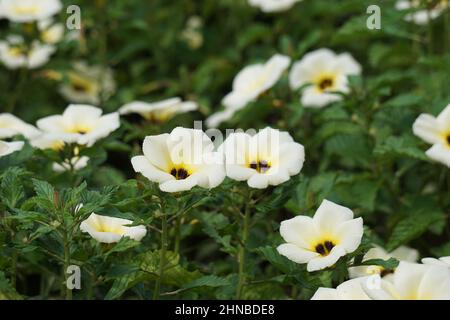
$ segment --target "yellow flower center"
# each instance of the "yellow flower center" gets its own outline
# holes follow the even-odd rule
[[[29,6],[16,6],[14,10],[16,14],[23,15],[36,15],[39,11],[39,7],[35,5],[31,5]]]
[[[328,256],[333,248],[335,247],[335,245],[332,241],[328,240],[326,240],[322,242],[315,245],[314,250],[322,256]]]
[[[253,161],[248,164],[249,168],[253,169],[260,173],[264,173],[268,171],[271,167],[271,166],[270,162],[264,160],[261,160],[257,161]]]
[[[19,57],[25,54],[25,52],[23,48],[19,47],[11,47],[8,49],[8,53],[12,56],[15,57]]]
[[[170,174],[176,178],[178,180],[183,180],[189,177],[191,174],[188,170],[182,167],[178,167],[180,168],[172,168],[170,172]]]
[[[96,84],[91,81],[89,80],[91,79],[84,78],[76,74],[72,73],[70,75],[69,73],[69,78],[71,87],[77,92],[82,93],[95,93],[96,91]]]
[[[122,235],[124,234],[124,230],[122,226],[111,226],[104,224],[100,224],[95,228],[97,232],[113,233],[115,234]]]
[[[72,133],[85,134],[90,132],[94,129],[90,126],[85,124],[76,124],[71,127],[68,127],[66,130],[67,133]]]

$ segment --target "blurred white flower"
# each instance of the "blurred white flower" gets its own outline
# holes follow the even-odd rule
[[[302,168],[305,158],[304,147],[300,144],[295,142],[288,132],[281,131],[267,127],[254,136],[240,132],[231,134],[219,148],[218,151],[224,154],[225,159],[227,176],[235,180],[242,181],[246,181],[250,187],[261,189],[266,188],[270,185],[274,186],[288,181],[290,177],[298,174]]]
[[[183,102],[179,97],[169,99],[157,102],[149,103],[138,101],[133,102],[126,104],[119,109],[119,113],[122,115],[133,113],[139,114],[146,119],[153,122],[164,122],[169,120],[177,114],[184,113],[191,111],[198,110],[198,105],[194,102]]]
[[[145,226],[141,225],[130,227],[126,225],[131,225],[134,221],[118,218],[99,215],[92,213],[88,218],[81,223],[80,228],[81,231],[89,234],[93,238],[99,242],[104,243],[114,243],[119,241],[123,237],[128,237],[136,241],[140,241],[147,233]]]
[[[2,11],[0,15],[8,19],[13,22],[23,23],[27,23],[47,19],[56,14],[62,9],[62,3],[58,0],[0,0],[0,10]]]
[[[280,54],[276,54],[270,59],[266,63],[254,64],[246,67],[238,73],[233,82],[233,88],[232,92],[225,96],[221,103],[225,106],[225,110],[212,115],[207,120],[207,125],[211,127],[213,125],[219,125],[221,121],[219,120],[226,120],[232,117],[235,112],[245,107],[250,102],[254,100],[260,95],[275,85],[278,81],[284,72],[289,66],[291,61],[289,57]]]
[[[375,300],[450,300],[450,269],[447,267],[419,264],[402,261],[397,268],[392,277],[387,280],[381,279],[379,275],[372,276],[380,278],[380,288],[368,286],[363,282],[362,287],[368,296]]]
[[[361,283],[363,281],[367,281],[367,277],[361,277],[363,278],[352,279],[344,282],[335,288],[337,289],[320,287],[315,293],[311,299],[312,300],[373,300],[369,298],[363,289]]]
[[[16,142],[9,142],[1,141],[0,139],[0,157],[6,156],[11,154],[22,149],[24,145],[24,142],[20,141]]]
[[[291,8],[296,3],[302,0],[249,0],[249,3],[251,6],[258,7],[264,12],[278,12],[287,10]]]
[[[401,0],[396,2],[396,9],[401,11],[406,10],[416,9],[416,11],[407,14],[404,19],[407,21],[411,21],[418,25],[426,25],[429,21],[434,19],[441,15],[441,14],[449,5],[449,0],[428,0],[427,8],[423,8],[424,6],[422,5],[420,0]]]
[[[80,145],[86,145],[91,146],[97,141],[108,136],[114,131],[120,127],[120,121],[118,112],[102,115],[102,109],[87,105],[69,105],[62,115],[55,115],[43,118],[37,121],[38,128],[47,134],[57,135],[64,143],[76,143]]]
[[[280,245],[277,249],[280,254],[297,263],[302,264],[307,263],[307,270],[310,272],[320,270],[334,265],[341,257],[353,252],[359,247],[363,234],[363,221],[361,217],[354,219],[352,211],[347,208],[326,200],[324,200],[316,212],[313,218],[306,216],[297,216],[289,220],[283,221],[280,228],[281,237],[288,243]]]
[[[428,143],[433,145],[430,149],[426,151],[426,155],[433,160],[443,163],[448,167],[450,167],[450,104],[448,104],[446,108],[436,117],[429,114],[421,114],[416,120],[413,125],[413,133]]]
[[[41,133],[38,129],[31,125],[26,123],[20,119],[13,115],[9,113],[0,113],[0,139],[10,138],[16,135],[22,135],[28,139],[39,136]]]
[[[391,258],[394,258],[400,261],[415,262],[419,259],[419,254],[417,250],[403,246],[400,247],[389,253],[381,247],[375,246],[377,247],[372,248],[365,254],[362,262],[375,259],[388,260]],[[387,271],[381,266],[375,265],[368,266],[363,266],[353,267],[349,268],[349,272],[350,278],[355,278],[367,276],[375,274],[380,274],[383,278],[383,276],[392,275],[385,272]]]
[[[225,173],[222,154],[214,152],[214,146],[211,140],[205,133],[200,130],[177,127],[169,134],[164,134],[146,137],[143,144],[143,156],[136,156],[131,159],[132,164],[135,171],[140,173],[151,181],[158,183],[161,190],[165,192],[176,192],[189,190],[196,186],[207,188],[213,188],[219,185],[225,179]]]
[[[346,53],[337,55],[332,51],[328,49],[318,49],[305,55],[301,60],[294,63],[289,76],[290,84],[291,89],[295,90],[305,85],[311,85],[303,90],[301,99],[302,103],[305,107],[310,107],[321,108],[333,102],[342,100],[342,96],[333,92],[349,93],[348,80],[348,75],[359,75],[361,72],[361,67],[350,54]]]
[[[195,50],[196,49],[200,48],[203,44],[204,40],[203,35],[201,31],[203,24],[201,17],[197,16],[193,16],[188,19],[188,20],[186,24],[186,27],[181,34],[181,39],[185,41],[191,49]]]
[[[65,83],[60,86],[59,91],[62,96],[70,102],[77,103],[86,103],[96,105],[100,104],[102,100],[105,100],[112,96],[116,88],[116,85],[113,77],[113,73],[111,69],[105,69],[99,66],[89,66],[83,62],[77,62],[73,64],[73,70],[67,73],[67,77],[68,83]]]
[[[51,56],[57,49],[53,46],[35,41],[32,43],[30,48],[27,48],[22,37],[18,36],[11,36],[5,41],[0,41],[0,59],[7,68],[11,69],[24,68],[33,69],[38,68],[44,65],[49,61]]]
[[[65,29],[64,25],[60,23],[56,23],[51,19],[47,19],[38,22],[38,29],[39,29],[42,41],[48,44],[55,44],[59,42],[63,39]]]
[[[450,268],[450,256],[445,256],[447,257],[442,257],[438,259],[434,258],[426,257],[428,258],[424,258],[420,261],[424,264],[431,265],[441,266],[445,267]]]

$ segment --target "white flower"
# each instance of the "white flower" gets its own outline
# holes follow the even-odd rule
[[[443,266],[444,267],[450,268],[450,256],[445,256],[447,257],[442,257],[438,259],[427,257],[428,258],[424,258],[420,261],[424,264],[431,265]]]
[[[4,63],[7,68],[12,69],[22,68],[35,69],[44,65],[49,61],[51,56],[56,50],[54,46],[46,44],[42,44],[38,41],[34,41],[31,46],[31,48],[26,48],[22,37],[18,36],[10,36],[7,41],[0,41],[0,60]]]
[[[275,12],[284,11],[290,9],[293,5],[302,0],[249,0],[249,3],[251,6],[258,7],[264,12]]]
[[[352,279],[344,282],[337,286],[336,289],[322,287],[317,290],[311,299],[312,300],[373,300],[369,298],[363,289],[361,283],[363,281],[367,281],[367,277],[362,278]]]
[[[392,277],[387,280],[379,278],[380,282],[380,287],[368,286],[363,282],[362,286],[367,295],[373,299],[378,300],[450,300],[450,269],[447,267],[419,264],[401,261]]]
[[[26,23],[43,20],[49,18],[58,13],[62,9],[62,5],[60,0],[0,0],[0,9],[2,10],[2,14],[0,16],[4,16],[11,21],[21,23]]]
[[[76,62],[73,66],[73,70],[67,73],[68,83],[61,84],[59,91],[62,96],[69,101],[75,103],[86,103],[94,105],[100,104],[102,100],[109,98],[114,93],[116,86],[113,76],[112,70],[107,68],[108,69],[98,66],[89,66],[84,62]]]
[[[348,75],[359,75],[361,72],[361,67],[350,54],[346,53],[337,55],[332,51],[328,49],[318,49],[305,55],[302,59],[294,64],[289,75],[290,87],[294,90],[308,84],[312,85],[303,90],[301,101],[305,107],[312,107],[321,108],[333,102],[342,100],[342,96],[333,92],[349,93],[348,80]]]
[[[418,260],[419,254],[417,250],[402,246],[389,253],[381,247],[375,246],[377,247],[372,248],[365,254],[362,262],[375,259],[388,260],[391,258],[394,258],[400,261],[415,262]],[[369,266],[363,266],[353,267],[349,268],[349,272],[350,278],[355,278],[362,277],[375,274],[379,274],[382,276],[388,275],[383,267],[376,265]]]
[[[47,149],[51,149],[56,151],[60,150],[64,147],[64,143],[63,136],[56,134],[42,134],[42,135],[31,140],[30,139],[30,143],[33,147],[38,148],[43,150]],[[53,163],[53,170],[56,172],[62,172],[67,171],[72,169],[76,171],[80,170],[86,167],[88,163],[89,159],[87,156],[74,156],[69,162],[65,163]],[[79,151],[79,148],[75,148],[74,153],[78,155]]]
[[[237,108],[228,107],[221,111],[219,111],[211,115],[206,119],[206,123],[207,127],[211,128],[215,128],[219,126],[220,126],[220,124],[227,121],[231,119],[238,110]]]
[[[0,139],[10,138],[16,135],[22,135],[28,139],[35,137],[41,134],[41,133],[38,129],[31,125],[26,123],[20,119],[9,113],[0,113]]]
[[[54,23],[52,19],[47,19],[38,22],[38,28],[41,34],[41,37],[42,41],[48,44],[55,44],[59,42],[63,39],[64,33],[65,28],[63,24],[59,23]]]
[[[228,177],[235,180],[242,181],[246,181],[250,187],[261,189],[266,188],[270,185],[275,186],[288,181],[290,177],[298,174],[302,168],[305,158],[304,147],[300,144],[295,142],[288,132],[283,132],[269,127],[262,130],[257,134],[253,136],[240,132],[231,134],[219,148],[219,152],[224,153],[226,164],[226,172]]]
[[[81,231],[89,234],[93,238],[99,242],[104,243],[114,243],[119,241],[123,237],[128,237],[136,241],[140,241],[147,233],[146,227],[142,225],[130,227],[126,226],[134,223],[130,220],[99,215],[92,213],[88,218],[81,223],[80,228]]]
[[[426,25],[430,19],[432,20],[440,16],[443,11],[448,7],[449,1],[447,0],[442,0],[438,1],[432,0],[428,0],[430,7],[428,11],[427,9],[419,10],[407,14],[404,19],[407,21],[411,21],[418,25]],[[404,10],[419,9],[421,6],[420,0],[401,0],[396,2],[396,10]]]
[[[265,63],[254,64],[246,67],[238,73],[233,82],[232,92],[225,96],[222,102],[226,109],[231,109],[233,113],[245,107],[250,102],[256,99],[258,96],[266,91],[276,84],[284,72],[289,66],[291,61],[289,57],[280,54],[276,54]],[[217,123],[217,120],[209,120],[208,118],[207,123],[213,124]],[[217,119],[217,116],[213,114],[212,117]],[[222,110],[219,114],[224,113]],[[231,111],[224,111],[229,113]]]
[[[11,154],[22,149],[24,145],[24,142],[20,141],[16,142],[9,142],[1,141],[0,139],[0,157],[6,156]]]
[[[198,105],[194,102],[183,102],[180,98],[176,97],[177,98],[173,98],[153,103],[149,103],[137,101],[129,103],[123,106],[119,109],[119,113],[123,115],[133,113],[137,113],[146,119],[155,122],[163,122],[167,121],[177,114],[193,111],[198,109]]]
[[[435,117],[429,114],[421,114],[416,120],[413,125],[413,131],[416,136],[433,145],[430,149],[426,151],[426,155],[430,158],[434,160],[442,163],[449,167],[450,167],[450,104],[448,104],[446,108],[440,113],[438,117]]]
[[[347,208],[326,200],[324,200],[318,209],[313,218],[306,216],[298,216],[289,220],[283,221],[280,228],[281,237],[288,243],[280,245],[277,249],[280,254],[297,263],[302,264],[307,263],[307,270],[310,272],[320,270],[334,265],[341,257],[353,252],[357,249],[361,242],[363,231],[363,221],[361,217],[353,220],[353,212]]]
[[[161,190],[167,192],[176,192],[190,190],[195,186],[199,186],[205,188],[213,188],[219,185],[225,179],[225,173],[222,155],[214,151],[214,146],[210,138],[200,130],[177,127],[169,134],[164,134],[146,137],[143,144],[143,156],[136,156],[131,159],[132,164],[135,171],[139,172],[151,181],[158,183]]]
[[[61,140],[66,143],[76,143],[80,145],[86,145],[91,146],[97,141],[108,136],[112,132],[120,127],[120,121],[118,112],[102,115],[102,110],[96,107],[85,105],[69,105],[62,115],[55,115],[43,118],[37,121],[37,125],[39,129],[48,134],[58,135]]]

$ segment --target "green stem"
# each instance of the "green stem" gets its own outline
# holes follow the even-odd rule
[[[250,207],[249,202],[247,202],[244,215],[242,228],[241,233],[241,244],[239,245],[238,256],[238,267],[239,265],[238,274],[238,282],[236,295],[236,299],[238,300],[242,299],[243,287],[244,289],[246,279],[245,278],[245,267],[246,245],[248,237],[250,220]]]
[[[18,81],[14,88],[14,90],[11,96],[8,104],[6,108],[6,112],[10,113],[14,112],[17,105],[17,103],[24,90],[23,90],[25,85],[27,81],[28,70],[25,68],[23,68],[18,71]]]
[[[175,221],[175,236],[174,251],[176,255],[178,255],[180,251],[181,233],[182,216],[178,216]]]
[[[66,289],[65,292],[65,299],[68,300],[72,300],[72,291],[67,285],[68,280],[69,276],[67,272],[68,268],[69,268],[71,259],[70,254],[70,247],[67,235],[67,230],[64,234],[64,265],[63,270],[65,282],[64,284]]]
[[[162,213],[162,222],[161,243],[160,255],[159,268],[158,277],[156,281],[154,289],[153,298],[154,300],[158,300],[160,297],[160,293],[161,283],[164,273],[165,266],[166,262],[165,263],[167,244],[167,215],[164,213]]]
[[[11,275],[11,284],[13,288],[16,288],[17,270],[18,254],[19,253],[15,250],[14,249],[12,256]]]

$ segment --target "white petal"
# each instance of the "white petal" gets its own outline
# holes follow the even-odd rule
[[[174,179],[163,182],[160,185],[160,189],[165,192],[172,192],[170,193],[177,192],[186,191],[190,190],[198,184],[198,178],[195,173],[187,178],[182,180],[178,180]]]
[[[438,123],[437,119],[432,116],[428,114],[421,114],[416,120],[413,125],[413,130],[414,134],[430,144],[440,143],[442,141],[439,123]]]
[[[144,140],[142,149],[144,154],[149,161],[157,168],[168,173],[171,169],[170,166],[172,162],[170,158],[167,141],[169,137],[169,134],[162,134],[158,135],[152,136],[147,136]]]
[[[283,244],[279,246],[278,245],[277,251],[282,255],[294,262],[301,264],[307,263],[312,259],[318,256],[319,254],[314,252],[303,249],[298,247],[293,244],[287,243],[289,244]]]
[[[336,289],[326,288],[320,287],[315,293],[311,299],[312,300],[341,300],[338,294]]]
[[[269,180],[268,176],[264,174],[254,173],[248,180],[247,182],[250,187],[258,189],[263,189],[267,188],[269,184]]]
[[[355,251],[360,245],[363,234],[364,229],[363,228],[363,222],[362,217],[355,219],[338,224],[337,234],[340,239],[339,245],[343,247],[347,253],[351,253]]]
[[[281,222],[280,229],[280,233],[283,238],[286,242],[294,244],[298,247],[306,249],[311,250],[313,245],[320,239],[320,235],[312,218],[307,216],[298,216],[291,219],[287,220]]]
[[[323,200],[322,204],[320,206],[316,212],[313,219],[317,226],[321,232],[326,233],[334,233],[338,229],[340,225],[349,220],[353,219],[353,213],[350,209],[327,200]]]
[[[131,159],[132,166],[135,172],[139,172],[144,176],[151,181],[155,182],[160,183],[176,179],[168,173],[157,168],[144,156],[136,156]]]
[[[430,149],[426,151],[426,155],[430,158],[441,163],[442,163],[448,167],[450,167],[450,147],[442,144],[434,144]]]
[[[308,262],[307,267],[307,271],[310,272],[321,270],[332,266],[343,256],[346,254],[345,249],[338,245],[336,246],[335,246],[327,256],[319,256],[315,258]]]

